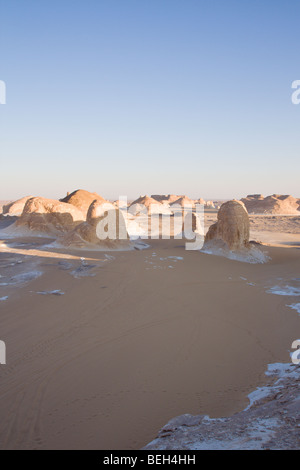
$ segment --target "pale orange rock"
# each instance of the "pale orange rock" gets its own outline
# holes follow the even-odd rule
[[[10,203],[3,206],[3,214],[6,214],[12,216],[17,216],[22,214],[24,207],[26,203],[29,199],[33,198],[33,196],[27,196]]]
[[[59,201],[74,205],[76,207],[80,210],[86,215],[89,208],[91,204],[94,200],[97,200],[101,202],[108,202],[102,197],[96,193],[92,193],[88,191],[80,189],[69,194],[64,198]]]
[[[155,199],[152,198],[147,195],[143,196],[140,196],[140,197],[131,203],[130,208],[130,213],[135,212],[135,215],[139,213],[147,212],[148,214],[161,213],[170,212],[169,209],[166,204],[164,204]]]
[[[180,205],[182,207],[187,206],[191,206],[193,209],[195,206],[195,201],[186,196],[182,196],[173,203],[172,202],[171,207],[175,205]]]
[[[249,213],[258,214],[267,214],[284,215],[295,214],[295,215],[300,213],[300,200],[289,195],[282,195],[274,194],[271,196],[265,197],[260,194],[252,194],[254,195],[249,195],[241,200],[245,205]]]
[[[100,248],[105,247],[113,249],[124,247],[129,245],[129,237],[127,230],[125,219],[121,210],[120,210],[110,203],[105,202],[103,203],[96,200],[90,205],[87,216],[87,220],[76,227],[72,231],[61,238],[60,242],[66,246],[83,247],[90,245],[96,246]]]
[[[31,230],[49,233],[65,232],[74,228],[75,225],[83,221],[84,217],[83,213],[71,204],[67,204],[59,201],[40,197],[34,197],[29,199],[28,199],[24,206],[23,212],[15,224],[18,226],[23,226]]]
[[[249,236],[250,226],[248,213],[243,203],[236,200],[225,202],[218,211],[217,222],[210,227],[205,238],[205,243],[214,240],[222,240],[227,245],[230,250],[238,250],[249,246]]]

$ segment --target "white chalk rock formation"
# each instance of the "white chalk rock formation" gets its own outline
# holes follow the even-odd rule
[[[4,215],[15,216],[19,216],[22,214],[24,207],[26,203],[29,199],[33,198],[33,196],[27,196],[10,203],[3,206],[3,211],[2,211]]]
[[[82,212],[86,215],[89,208],[91,204],[94,200],[96,200],[100,202],[108,202],[102,197],[100,195],[96,193],[92,193],[88,191],[79,189],[69,194],[64,198],[59,201],[64,202],[70,204],[71,204],[76,207]]]
[[[249,234],[250,230],[249,217],[246,209],[243,203],[236,200],[232,200],[223,204],[219,210],[218,215],[217,222],[210,227],[205,238],[205,243],[215,240],[220,240],[224,242],[230,250],[238,250],[249,246]]]
[[[129,209],[131,214],[138,215],[139,213],[158,214],[170,214],[171,212],[169,208],[168,204],[164,204],[153,198],[146,195],[147,196],[141,196],[131,204]]]
[[[291,214],[300,215],[300,199],[295,198],[289,195],[282,195],[274,194],[271,196],[265,197],[260,194],[249,195],[241,200],[245,205],[249,214],[262,214],[287,215]]]
[[[81,248],[87,247],[90,245],[100,248],[119,249],[129,247],[130,243],[125,220],[123,212],[110,203],[95,200],[90,206],[87,215],[87,220],[79,225],[71,232],[62,237],[59,242],[66,246],[71,246]]]
[[[48,199],[41,197],[34,197],[27,200],[22,213],[16,223],[16,227],[24,227],[34,231],[52,234],[69,231],[84,220],[84,214],[71,204],[67,204],[56,200]]]

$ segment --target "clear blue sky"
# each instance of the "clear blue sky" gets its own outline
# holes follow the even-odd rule
[[[129,198],[148,193],[185,193],[192,197],[219,198],[241,197],[249,193],[289,193],[300,198],[300,107],[291,103],[291,82],[300,78],[299,46],[300,42],[300,0],[19,0],[0,0],[0,78],[7,84],[7,105],[0,105],[1,199],[10,199],[30,194],[56,198],[78,188],[96,191],[109,199],[125,193]]]

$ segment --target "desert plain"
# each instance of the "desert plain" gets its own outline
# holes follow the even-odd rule
[[[130,246],[92,246],[91,242],[78,244],[78,234],[87,233],[87,224],[76,229],[76,244],[69,243],[73,228],[67,227],[67,244],[59,244],[62,221],[53,228],[52,219],[38,218],[38,227],[24,218],[25,202],[14,212],[7,207],[0,219],[0,338],[6,344],[6,364],[0,366],[0,448],[8,449],[141,449],[154,439],[162,427],[174,417],[185,414],[222,418],[241,413],[249,404],[248,394],[271,381],[265,374],[269,364],[291,364],[290,354],[293,341],[299,337],[300,289],[300,221],[296,199],[281,206],[281,198],[275,195],[261,210],[261,202],[256,213],[250,196],[249,215],[251,247],[263,255],[256,260],[235,256],[234,251],[186,250],[185,239],[149,239],[129,241]],[[216,222],[222,203],[204,202],[204,233]],[[299,433],[296,423],[291,423],[291,432]],[[84,221],[91,213],[86,204]],[[170,198],[164,205],[164,210],[172,205]],[[264,439],[256,436],[258,444]],[[23,217],[27,224],[19,224]]]

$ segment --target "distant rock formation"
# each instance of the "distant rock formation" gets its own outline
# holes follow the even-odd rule
[[[82,212],[78,210],[75,206],[55,200],[38,197],[35,197],[28,199],[24,206],[23,212],[17,221],[16,226],[22,226],[35,231],[49,233],[56,233],[65,232],[73,229],[75,225],[81,223],[85,218]]]
[[[245,205],[247,209],[250,214],[265,214],[292,215],[296,214],[300,215],[300,199],[297,199],[289,195],[282,195],[274,194],[271,196],[265,197],[260,194],[252,194],[254,195],[249,195],[241,200]]]
[[[162,203],[152,198],[147,195],[143,196],[140,196],[140,197],[131,203],[130,208],[130,212],[134,211],[137,214],[142,213],[146,211],[150,214],[166,214],[171,212],[168,206],[168,205]]]
[[[96,193],[92,193],[88,191],[80,189],[69,194],[64,198],[59,200],[62,202],[66,203],[71,204],[76,207],[82,212],[86,215],[89,208],[91,204],[94,200],[98,200],[100,202],[108,202],[102,197]]]
[[[225,243],[230,250],[238,250],[249,246],[249,233],[250,229],[249,218],[247,211],[243,203],[236,200],[232,200],[223,204],[219,210],[216,223],[211,226],[208,231],[205,238],[205,243],[215,240],[220,240]]]
[[[33,198],[33,196],[26,196],[3,206],[2,213],[6,215],[14,216],[18,216],[22,214],[24,207],[26,203],[29,199]]]
[[[190,206],[193,208],[195,208],[195,201],[186,196],[182,196],[171,204],[170,205],[171,209],[173,207],[171,206],[179,205],[182,207],[186,206]]]
[[[159,202],[171,204],[177,200],[185,196],[183,195],[179,195],[169,194],[167,195],[151,195],[151,198],[154,199]]]

